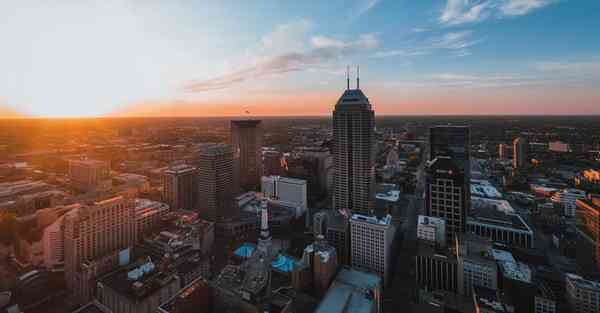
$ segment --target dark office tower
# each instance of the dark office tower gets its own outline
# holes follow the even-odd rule
[[[198,200],[197,207],[202,217],[212,221],[222,221],[232,219],[237,216],[237,206],[234,202],[235,197],[234,192],[235,189],[233,151],[230,145],[220,144],[204,148],[200,153],[197,182],[198,188]]]
[[[374,129],[375,125],[374,112],[368,99],[359,88],[357,78],[357,89],[347,89],[339,99],[333,112],[333,137],[334,145],[333,149],[334,167],[334,188],[333,205],[334,209],[348,209],[354,212],[363,213],[369,213],[374,207],[374,193],[375,181],[374,176],[375,154],[374,146],[375,138]]]
[[[526,138],[519,137],[513,140],[513,169],[517,169],[525,167],[528,163],[529,144]]]
[[[231,139],[234,156],[235,168],[235,175],[239,182],[240,186],[246,190],[255,190],[260,184],[260,179],[262,175],[262,157],[263,135],[262,125],[260,120],[231,120]]]
[[[192,209],[195,207],[196,197],[196,170],[194,167],[187,165],[178,165],[173,167],[172,167],[165,171],[162,178],[163,196],[163,201],[169,205],[172,210],[186,209]]]
[[[430,160],[434,160],[437,156],[444,156],[451,157],[454,162],[461,172],[465,173],[467,179],[466,182],[469,183],[471,175],[470,174],[470,128],[467,126],[436,126],[430,128]]]
[[[427,170],[426,195],[425,201],[426,215],[441,218],[446,221],[446,242],[451,243],[456,233],[465,233],[466,223],[466,213],[469,207],[470,200],[468,190],[468,184],[465,184],[465,177],[451,157],[439,156],[429,163]]]
[[[263,153],[263,176],[279,176],[283,174],[282,162],[283,154],[278,151],[270,150]]]

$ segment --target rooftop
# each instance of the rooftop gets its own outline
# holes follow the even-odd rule
[[[112,311],[100,303],[96,301],[93,301],[89,303],[72,312],[73,313],[112,313]]]
[[[511,253],[503,250],[491,249],[490,251],[502,270],[504,276],[508,278],[513,280],[517,280],[528,283],[531,283],[532,275],[531,269],[526,264],[516,261]]]
[[[390,225],[392,216],[388,214],[388,215],[382,218],[379,218],[375,216],[370,216],[359,214],[353,214],[351,218],[352,221],[356,221],[369,223],[374,225],[378,225],[385,226]]]
[[[570,281],[578,287],[580,288],[591,289],[600,292],[600,282],[596,281],[587,280],[577,275],[569,273],[567,273],[566,276]]]
[[[500,298],[497,291],[483,287],[478,286],[474,286],[474,291],[473,291],[476,303],[478,307],[486,309],[486,312],[492,311],[493,312],[509,312],[509,311],[505,304]]]
[[[371,105],[368,99],[360,89],[346,89],[342,95],[339,99],[336,105],[336,109],[341,108],[347,108],[354,107],[361,108],[363,107],[371,110]]]
[[[379,184],[377,187],[376,199],[381,200],[383,200],[391,202],[397,202],[400,198],[401,193],[397,185],[393,184]]]
[[[531,229],[518,214],[511,213],[507,213],[501,210],[496,206],[480,206],[476,207],[474,208],[467,218],[467,223],[477,223],[489,225],[496,227],[500,227],[508,229],[513,229],[533,233]],[[476,202],[472,203],[476,205]]]
[[[379,288],[381,284],[381,279],[375,275],[347,268],[342,268],[335,279],[325,297],[314,312],[319,313],[340,312],[349,313],[371,313],[375,305],[374,290]]]
[[[151,295],[173,281],[178,279],[175,275],[170,273],[160,272],[151,261],[139,262],[126,267],[121,268],[101,278],[100,282],[105,286],[124,296],[134,299],[143,299]]]

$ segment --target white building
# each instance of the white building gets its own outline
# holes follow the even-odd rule
[[[551,198],[552,202],[559,204],[563,207],[564,211],[564,215],[568,217],[575,217],[576,209],[576,200],[581,199],[585,199],[586,195],[585,191],[580,190],[576,189],[564,189],[564,190],[554,193]]]
[[[440,218],[418,215],[417,234],[417,239],[429,242],[433,244],[437,244],[441,246],[445,246],[446,240],[445,231],[445,220]]]
[[[566,143],[559,141],[555,141],[553,142],[549,142],[548,149],[549,151],[556,152],[570,152],[572,151],[570,145],[567,143]]]
[[[296,219],[305,213],[308,205],[307,200],[307,184],[306,180],[285,177],[277,176],[263,176],[261,179],[261,190],[265,197],[284,203],[292,204],[301,208],[300,212],[297,212]]]
[[[43,249],[44,265],[49,269],[62,266],[64,265],[64,235],[63,231],[64,227],[64,215],[60,217],[50,225],[45,228],[42,239]]]
[[[572,274],[566,274],[565,281],[566,279],[566,288],[567,300],[571,307],[571,311],[574,313],[595,313],[600,312],[600,282],[592,281],[584,279],[582,277]]]
[[[381,277],[386,285],[389,281],[390,263],[391,256],[392,242],[394,238],[395,228],[391,221],[391,216],[389,215],[381,219],[373,216],[369,216],[358,214],[353,214],[350,220],[351,236],[351,256],[352,266],[358,269],[369,271],[375,273]]]

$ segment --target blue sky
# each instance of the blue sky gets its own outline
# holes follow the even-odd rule
[[[164,115],[236,115],[248,110],[258,115],[328,114],[345,85],[345,65],[361,65],[361,87],[371,99],[378,114],[600,114],[600,0],[450,0],[428,1],[405,0],[301,1],[191,1],[66,0],[52,5],[37,0],[0,2],[0,18],[5,26],[0,29],[3,45],[0,56],[0,116],[4,111],[36,116]]]

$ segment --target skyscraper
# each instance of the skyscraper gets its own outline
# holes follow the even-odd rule
[[[206,147],[200,154],[197,183],[198,187],[198,202],[197,206],[202,216],[211,221],[221,221],[234,218],[238,215],[234,201],[235,196],[233,191],[237,189],[234,177],[234,168],[233,151],[230,145],[222,144]]]
[[[187,165],[178,165],[166,170],[162,178],[163,196],[163,200],[169,205],[172,210],[188,209],[193,209],[195,206],[196,192],[195,183],[197,171],[194,167]]]
[[[513,169],[517,169],[525,167],[528,163],[529,144],[526,138],[521,137],[517,137],[513,142]]]
[[[337,210],[346,209],[360,213],[369,213],[374,208],[375,198],[374,200],[375,182],[374,176],[375,156],[374,144],[375,140],[374,129],[375,125],[374,112],[368,99],[359,88],[359,81],[357,77],[357,89],[350,89],[349,78],[347,89],[339,99],[333,112],[334,170],[334,185],[333,208]]]
[[[235,167],[235,175],[238,179],[240,186],[247,190],[252,190],[259,186],[263,168],[262,160],[263,133],[261,120],[231,120],[231,141],[234,155]]]
[[[468,189],[468,184],[465,184],[466,176],[460,172],[459,168],[451,157],[443,156],[439,156],[430,162],[427,171],[426,193],[425,204],[427,216],[440,218],[445,220],[446,242],[451,243],[456,233],[464,233],[466,228],[466,213],[470,205],[470,199]]]
[[[437,156],[444,156],[451,157],[453,161],[461,172],[465,174],[467,184],[470,180],[471,174],[470,163],[470,128],[467,126],[436,126],[430,128],[430,160],[434,160]]]
[[[374,216],[366,216],[358,214],[353,214],[350,220],[351,236],[351,261],[354,268],[365,270],[375,273],[381,277],[385,285],[389,284],[392,247],[392,243],[395,233],[395,227],[391,222],[391,215],[382,218],[378,218]]]
[[[100,274],[95,270],[89,270],[95,266],[90,263],[96,259],[117,253],[132,246],[136,240],[136,232],[135,203],[134,199],[121,195],[108,195],[110,196],[96,199],[70,211],[65,216],[64,229],[65,279],[69,290],[73,292],[77,300],[86,303],[92,295],[95,288],[94,278],[89,275]]]

